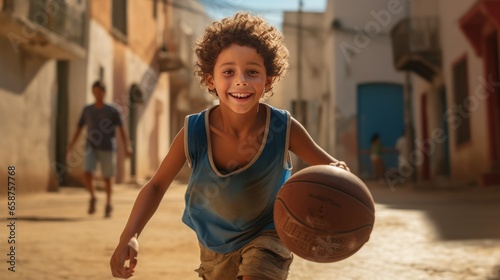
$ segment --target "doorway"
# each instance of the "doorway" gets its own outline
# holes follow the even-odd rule
[[[484,58],[486,74],[486,79],[488,83],[488,88],[485,90],[489,91],[488,113],[489,117],[489,140],[491,153],[491,159],[493,163],[493,169],[500,170],[500,95],[500,62],[499,37],[496,32],[492,32],[489,36],[486,37],[485,48],[486,49]]]
[[[398,84],[376,83],[358,85],[357,96],[358,140],[358,152],[359,176],[363,178],[370,178],[372,173],[372,168],[370,158],[370,140],[373,134],[378,133],[383,146],[382,157],[386,169],[397,168],[397,153],[395,149],[395,144],[397,140],[403,133],[404,127],[403,86]]]
[[[55,162],[54,166],[59,186],[69,185],[67,174],[68,168],[66,165],[66,150],[68,143],[68,127],[69,111],[68,113],[69,99],[68,83],[69,77],[69,61],[58,61],[56,66],[57,84],[57,101],[56,124],[55,133],[56,137],[55,142]]]

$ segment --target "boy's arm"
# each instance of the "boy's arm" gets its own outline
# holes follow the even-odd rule
[[[344,162],[336,159],[330,155],[325,151],[314,141],[306,130],[296,119],[292,118],[291,124],[290,139],[290,143],[289,150],[292,152],[305,162],[310,165],[326,164],[330,164],[341,167],[345,169],[349,170]]]
[[[165,193],[172,182],[183,166],[186,160],[184,152],[184,129],[182,129],[175,138],[168,153],[163,160],[153,177],[143,187],[139,193],[133,207],[127,223],[120,237],[119,243],[110,261],[110,264],[113,276],[123,278],[129,278],[133,273],[133,266],[135,266],[136,260],[134,260],[129,268],[124,267],[125,261],[131,258],[132,253],[129,247],[129,242],[135,235],[139,236],[145,226],[157,209]]]

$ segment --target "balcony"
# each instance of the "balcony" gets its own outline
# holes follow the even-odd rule
[[[86,55],[85,44],[85,33],[87,14],[87,8],[86,1],[78,1],[82,4],[69,4],[65,1],[51,0],[4,0],[0,12],[0,36],[7,37],[12,47],[16,53],[22,50],[36,54],[51,59],[57,59],[66,60],[82,58]]]
[[[184,65],[181,59],[180,58],[178,53],[169,51],[166,47],[163,47],[158,50],[158,57],[159,71],[162,72],[168,72],[177,70],[183,67]]]
[[[395,69],[399,70],[412,71],[419,75],[428,81],[430,81],[441,72],[441,62],[442,58],[439,37],[439,22],[437,18],[407,18],[402,20],[392,29],[391,34]]]

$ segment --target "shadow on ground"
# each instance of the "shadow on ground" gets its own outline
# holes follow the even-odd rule
[[[382,184],[376,184],[368,182],[368,185],[376,203],[393,209],[410,210],[415,210],[424,212],[433,224],[440,239],[445,240],[500,239],[500,188],[496,187],[488,188],[471,187],[454,189],[420,188],[409,186],[402,186],[392,189]]]
[[[28,216],[20,216],[22,217],[18,217],[17,220],[25,221],[40,222],[76,222],[84,220],[81,218],[77,218],[59,217],[48,217]]]

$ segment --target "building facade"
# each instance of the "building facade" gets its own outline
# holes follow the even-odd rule
[[[61,100],[62,96],[67,95],[70,63],[76,61],[84,61],[87,55],[86,38],[86,28],[88,13],[86,1],[67,1],[67,5],[61,5],[55,1],[22,1],[5,0],[0,3],[0,72],[0,97],[2,101],[0,107],[1,128],[6,134],[0,141],[0,169],[5,170],[10,166],[15,166],[18,191],[56,190],[59,182],[55,169],[57,165],[57,158],[63,158],[65,153],[63,145],[57,135],[67,134],[67,129],[61,126],[62,116],[67,114],[69,108],[63,104],[67,100]],[[1,176],[7,176],[5,171]]]
[[[170,73],[182,67],[177,54],[167,48],[171,36],[172,5],[166,1],[117,0],[109,1],[75,1],[1,0],[0,5],[0,96],[3,100],[0,112],[1,119],[5,120],[0,125],[4,131],[10,131],[9,135],[0,139],[0,168],[7,170],[10,164],[18,169],[18,181],[22,191],[40,191],[55,190],[62,185],[82,185],[80,178],[83,172],[84,137],[81,137],[78,147],[72,155],[66,157],[66,146],[74,132],[83,106],[94,102],[90,87],[95,80],[102,80],[107,86],[106,101],[115,104],[122,113],[124,126],[135,150],[131,158],[125,158],[123,143],[118,141],[117,167],[116,182],[130,182],[151,177],[170,146]]]
[[[410,44],[395,44],[395,64],[398,69],[411,72],[412,98],[414,111],[415,143],[417,143],[413,152],[416,156],[410,159],[422,180],[436,180],[443,176],[451,178],[451,182],[491,185],[500,183],[499,91],[500,71],[499,49],[500,19],[500,0],[470,0],[454,1],[441,0],[412,2],[412,14],[399,25],[399,32],[393,33],[395,37],[405,33],[413,35],[407,37]]]

